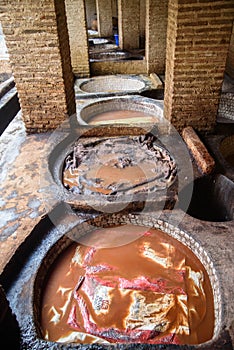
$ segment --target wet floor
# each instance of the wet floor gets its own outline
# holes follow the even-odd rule
[[[17,248],[26,238],[45,213],[43,202],[42,189],[40,189],[40,167],[42,156],[42,152],[50,134],[27,135],[25,130],[20,111],[1,136],[0,141],[0,194],[0,249],[1,253],[0,260],[0,273]]]

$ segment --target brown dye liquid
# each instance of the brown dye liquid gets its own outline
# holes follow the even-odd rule
[[[110,188],[112,183],[120,183],[125,184],[126,189],[129,186],[133,187],[143,182],[147,182],[148,179],[155,177],[155,172],[153,171],[153,167],[154,163],[149,161],[145,161],[145,165],[149,166],[143,170],[138,165],[134,166],[122,168],[117,168],[112,166],[108,161],[102,165],[98,165],[94,164],[93,167],[86,172],[86,178],[91,179],[100,178],[102,181],[102,186],[100,187],[94,186],[96,187],[90,187],[91,190],[104,193],[109,195],[112,191]],[[103,161],[105,161],[105,155],[103,155]],[[80,169],[83,168],[81,164]]]
[[[92,343],[95,338],[95,334],[89,334],[87,323],[77,301],[77,296],[85,303],[90,315],[93,324],[97,325],[98,329],[116,329],[121,332],[126,331],[126,325],[134,330],[136,321],[131,313],[134,295],[141,300],[145,298],[146,307],[143,314],[154,308],[159,308],[147,316],[141,316],[138,321],[148,322],[147,317],[161,319],[161,323],[157,326],[160,331],[154,338],[138,342],[160,343],[160,339],[174,333],[178,344],[198,344],[209,340],[213,337],[214,321],[214,310],[212,289],[206,272],[203,266],[193,253],[185,246],[160,230],[130,225],[125,225],[117,227],[97,230],[85,236],[82,244],[73,243],[61,254],[52,268],[43,291],[41,324],[43,337],[52,341],[64,342],[63,338],[76,333],[83,334],[83,338],[75,341],[82,343]],[[103,299],[100,308],[94,309],[92,301],[88,298],[89,282],[92,278],[100,280],[108,285],[109,295],[109,301]],[[162,284],[162,289],[156,293],[140,286],[143,276],[149,281],[157,281]],[[68,321],[73,309],[79,328],[70,325]],[[120,280],[131,284],[131,281],[136,281],[136,288],[120,286]],[[112,266],[111,270],[105,269],[94,272],[97,266]],[[102,342],[106,338],[96,334],[96,342]],[[203,276],[203,282],[198,286],[198,276]],[[166,299],[168,311],[164,316],[166,308],[162,306]],[[123,245],[117,247],[118,238],[122,240]],[[110,342],[119,342],[112,339],[106,339]],[[83,280],[79,283],[81,276]]]
[[[107,195],[119,192],[129,194],[149,189],[152,191],[169,187],[175,178],[176,167],[175,163],[167,151],[157,146],[151,149],[139,142],[135,141],[129,137],[121,137],[108,140],[100,140],[100,143],[91,145],[85,147],[86,154],[82,156],[79,152],[74,150],[73,155],[68,155],[69,158],[74,159],[74,154],[78,155],[75,167],[70,163],[68,167],[66,166],[63,172],[63,183],[66,188],[73,190],[74,188],[81,194],[88,194],[97,192]]]
[[[89,118],[88,123],[93,125],[104,124],[125,123],[155,123],[156,119],[155,116],[149,114],[144,112],[139,111],[125,110],[113,110],[115,111],[111,111],[98,114],[93,116]]]
[[[126,187],[130,186],[132,187],[137,185],[140,183],[145,182],[149,179],[148,174],[151,178],[155,177],[155,172],[153,172],[152,168],[148,168],[143,171],[139,166],[135,166],[123,168],[116,168],[107,163],[102,165],[95,165],[86,172],[86,177],[88,180],[98,178],[102,179],[102,186],[87,186],[90,190],[98,192],[105,194],[109,194],[113,191],[110,188],[112,183],[123,183]],[[64,170],[64,183],[68,186],[72,187],[76,184],[76,180],[79,175],[79,170],[82,171],[82,164],[77,171],[74,171],[72,175],[69,170]],[[105,158],[103,156],[103,161]]]

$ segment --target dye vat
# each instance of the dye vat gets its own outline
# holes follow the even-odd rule
[[[223,139],[220,145],[220,151],[221,153],[228,165],[234,169],[234,134]]]
[[[127,123],[142,123],[143,121],[146,123],[154,123],[155,119],[155,116],[145,113],[137,111],[125,110],[120,110],[122,111],[117,110],[117,111],[106,112],[98,114],[90,118],[89,123],[89,124],[94,125],[102,125],[116,123],[120,124]]]
[[[152,81],[146,76],[141,75],[115,74],[117,75],[112,75],[94,76],[88,79],[87,78],[81,79],[76,79],[75,84],[75,93],[77,98],[95,98],[103,96],[127,95],[130,94],[139,94],[151,88],[152,88]],[[113,55],[113,53],[110,54]]]
[[[79,243],[71,242],[53,263],[42,287],[41,318],[40,324],[42,337],[47,340],[64,343],[74,342],[81,343],[137,343],[160,344],[200,344],[212,339],[214,330],[214,306],[212,290],[208,275],[200,261],[189,248],[177,240],[158,229],[129,224],[104,228],[94,228],[79,238]]]
[[[184,199],[186,201],[187,193],[191,193],[190,185],[183,189],[179,195],[179,205],[181,209],[187,212],[191,216],[197,219],[206,221],[217,222],[224,222],[234,220],[234,183],[224,175],[219,174],[214,176],[211,175],[202,177],[195,180],[193,186],[193,191],[191,201],[189,207],[184,204]]]
[[[106,77],[101,76],[101,77],[92,78],[88,81],[81,84],[80,89],[84,91],[89,93],[98,92],[108,92],[108,93],[112,92],[133,91],[140,90],[144,89],[145,85],[144,82],[137,79],[130,78],[126,77],[116,76],[104,76]]]
[[[93,39],[89,39],[89,43],[91,43],[95,45],[101,45],[106,44],[110,42],[108,39],[104,38],[91,38]]]
[[[74,194],[84,195],[88,196],[93,194],[98,195],[133,195],[141,192],[150,193],[160,190],[165,190],[171,186],[175,180],[177,175],[176,163],[168,151],[159,145],[158,140],[152,135],[146,135],[137,136],[105,137],[98,138],[80,139],[74,144],[73,152],[66,157],[63,172],[63,176],[62,180],[65,187]]]
[[[77,111],[77,117],[79,124],[84,125],[97,125],[120,124],[134,125],[141,124],[145,125],[150,124],[157,124],[162,123],[163,117],[163,105],[160,101],[156,101],[151,99],[138,96],[129,96],[125,97],[113,97],[106,99],[101,99],[95,102],[90,102],[80,107],[80,110]]]
[[[129,59],[131,56],[131,54],[127,52],[115,50],[115,51],[96,52],[90,52],[89,57],[91,62],[95,62],[110,61],[115,61]],[[87,86],[86,87],[87,89]]]

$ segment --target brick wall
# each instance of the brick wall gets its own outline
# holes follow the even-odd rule
[[[95,62],[91,63],[91,75],[95,75],[116,74],[146,74],[146,64],[145,60],[129,60],[125,61],[113,61]]]
[[[60,125],[62,121],[75,112],[75,101],[73,84],[74,82],[71,66],[64,2],[60,0],[27,0],[17,1],[1,0],[1,10],[2,14],[1,19],[17,89],[24,121],[28,132],[40,132],[56,128]]]
[[[167,27],[168,5],[168,1],[156,0],[146,0],[146,50],[147,70],[148,74],[153,72],[159,74],[164,74],[165,70],[166,54],[166,43]]]
[[[201,0],[169,0],[168,19],[167,49],[164,110],[166,118],[170,120],[179,131],[185,126],[190,125],[201,131],[211,131],[215,124],[223,77],[234,15],[233,1],[227,0],[220,1],[216,0],[211,1]]]
[[[130,49],[139,48],[140,28],[139,21],[140,23],[140,0],[118,0],[118,12],[119,24],[118,28],[119,32],[119,45],[121,48],[126,50]]]
[[[100,38],[101,37],[107,37],[113,35],[112,15],[112,4],[111,0],[98,0],[96,1],[97,11],[98,29]]]
[[[230,76],[230,77],[234,79],[234,24],[233,26],[232,33],[230,42],[228,54],[226,64],[226,71]]]
[[[69,35],[70,48],[71,52],[71,61],[73,72],[79,77],[89,77],[90,72],[89,69],[89,64],[88,41],[87,32],[86,17],[84,0],[65,0],[66,2],[67,23]]]

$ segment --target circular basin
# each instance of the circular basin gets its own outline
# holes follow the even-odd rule
[[[130,54],[126,52],[120,51],[111,51],[107,52],[107,51],[105,52],[93,52],[89,54],[90,60],[98,62],[99,61],[111,61],[122,60],[126,59],[130,57]]]
[[[87,196],[92,195],[100,196],[101,194],[111,196],[128,195],[132,196],[140,192],[152,193],[169,188],[176,179],[177,171],[176,163],[168,151],[160,146],[155,137],[144,135],[131,137],[125,136],[108,138],[104,137],[97,140],[96,138],[81,141],[77,141],[73,147],[73,152],[66,157],[64,166],[63,177],[63,183],[66,188],[73,193]]]
[[[130,221],[127,217],[105,216],[84,223],[74,229],[69,236],[65,236],[54,245],[47,254],[38,274],[34,291],[41,294],[35,300],[40,301],[40,306],[43,310],[41,324],[42,339],[64,343],[74,342],[79,343],[136,343],[163,344],[198,344],[206,342],[216,335],[220,314],[220,305],[217,301],[220,293],[216,273],[207,254],[200,245],[188,234],[163,221],[149,224],[138,218],[138,224],[134,223],[134,215]]]
[[[80,86],[80,90],[81,90],[88,93],[94,93],[98,92],[105,93],[116,93],[129,91],[134,92],[140,91],[144,89],[145,87],[145,82],[135,77],[131,77],[117,76],[109,75],[111,76],[103,76],[92,78],[88,80],[83,82]]]
[[[159,122],[163,120],[163,102],[157,101],[139,96],[128,96],[126,97],[115,97],[107,99],[103,99],[95,102],[89,102],[88,104],[81,106],[80,110],[77,111],[77,116],[79,124],[84,125],[96,125],[119,124],[147,124],[149,123],[154,124]]]
[[[89,41],[93,42],[94,46],[95,45],[105,44],[109,42],[109,40],[104,38],[91,38],[93,39],[89,39]]]

